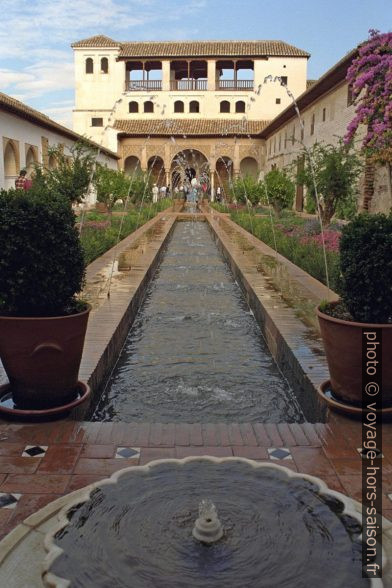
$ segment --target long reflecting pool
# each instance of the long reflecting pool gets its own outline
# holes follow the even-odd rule
[[[160,267],[149,287],[146,299],[130,331],[121,355],[92,418],[101,421],[197,422],[304,422],[304,416],[286,381],[280,373],[266,346],[258,326],[229,268],[218,251],[205,222],[181,222],[176,225]]]

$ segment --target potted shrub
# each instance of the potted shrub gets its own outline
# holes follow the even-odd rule
[[[362,389],[362,331],[372,332],[375,328],[381,330],[382,342],[382,397],[383,407],[392,406],[392,218],[381,214],[373,215],[361,214],[343,228],[340,242],[341,298],[338,302],[323,304],[318,309],[318,316],[331,379],[331,390],[338,400],[361,407]]]
[[[12,395],[16,408],[24,410],[39,410],[61,406],[73,401],[78,396],[78,374],[90,307],[76,298],[83,286],[85,267],[84,256],[69,199],[56,192],[52,192],[40,181],[28,191],[0,191],[0,356],[10,382]]]

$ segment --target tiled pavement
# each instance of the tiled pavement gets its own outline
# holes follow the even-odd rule
[[[294,470],[320,477],[332,488],[359,500],[361,488],[361,456],[358,451],[361,444],[361,433],[359,423],[333,414],[328,424],[197,424],[99,423],[64,421],[42,424],[0,424],[0,536],[2,537],[30,514],[62,495],[109,476],[114,472],[127,466],[142,464],[161,458],[181,458],[192,455],[236,456],[281,464]],[[383,438],[383,512],[387,518],[392,519],[392,501],[387,497],[392,491],[392,429],[386,426]]]

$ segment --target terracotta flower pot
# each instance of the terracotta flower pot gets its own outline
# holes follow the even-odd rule
[[[367,330],[382,329],[382,401],[384,406],[392,406],[392,324],[376,324],[355,322],[338,319],[327,315],[318,308],[317,313],[330,375],[332,392],[337,399],[359,406],[362,404],[362,331]]]
[[[14,402],[18,408],[29,409],[37,409],[50,408],[63,405],[73,400],[77,394],[77,387],[78,377],[89,313],[92,307],[88,307],[84,312],[67,316],[45,317],[16,317],[0,316],[0,357],[2,361],[10,383]]]

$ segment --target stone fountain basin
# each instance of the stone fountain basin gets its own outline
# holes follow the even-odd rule
[[[305,496],[309,489],[315,490],[324,508],[326,500],[328,505],[339,503],[339,515],[333,513],[335,517],[339,516],[340,520],[349,520],[361,526],[361,516],[357,510],[354,502],[350,499],[342,494],[329,489],[323,481],[312,476],[296,473],[289,469],[278,465],[267,463],[261,463],[241,458],[222,458],[224,459],[209,457],[192,457],[181,460],[172,459],[155,461],[143,466],[134,466],[117,472],[110,478],[91,485],[83,490],[76,493],[58,514],[58,520],[49,533],[45,536],[45,547],[48,552],[43,565],[42,577],[45,586],[53,588],[63,588],[71,586],[88,586],[81,580],[80,584],[77,583],[79,579],[75,581],[75,575],[74,573],[72,581],[65,575],[73,576],[68,571],[76,568],[72,559],[68,559],[69,555],[58,544],[67,534],[73,533],[76,528],[78,533],[85,534],[86,529],[84,528],[86,512],[93,506],[92,512],[94,512],[94,500],[98,497],[96,504],[100,505],[103,494],[105,499],[105,493],[113,496],[118,491],[115,489],[137,478],[144,482],[150,478],[159,475],[166,470],[173,476],[173,472],[181,478],[183,474],[200,467],[209,469],[209,466],[216,468],[212,471],[219,471],[219,468],[223,468],[229,473],[233,472],[234,478],[236,470],[249,470],[251,474],[259,478],[264,476],[268,480],[275,477],[281,480],[282,484],[291,485],[296,489],[300,485],[304,486]],[[236,523],[228,519],[224,506],[219,501],[219,497],[213,496],[213,499],[216,504],[219,514],[222,510],[222,521],[224,528],[226,524],[227,536],[223,537],[221,545],[214,546],[212,549],[220,549],[222,553],[217,558],[213,565],[222,567],[222,562],[226,563],[230,557],[232,557],[239,545],[238,536],[234,541],[233,537],[236,531]],[[189,541],[193,541],[193,544],[189,543],[182,549],[183,544],[187,539],[181,541],[181,531],[178,535],[181,560],[180,564],[183,565],[184,559],[192,560],[191,567],[194,563],[194,559],[200,556],[200,550],[207,550],[212,548],[210,547],[194,545],[198,543],[190,537]],[[159,521],[159,529],[158,533],[153,533],[153,538],[163,529],[163,539],[165,547],[162,560],[159,554],[160,542],[155,548],[151,548],[154,553],[152,561],[155,562],[155,557],[158,562],[162,563],[166,556],[166,551],[170,552],[171,535],[173,527],[168,530],[165,526],[164,519],[161,526]],[[248,583],[241,583],[236,578],[236,583],[230,584],[232,586],[253,586],[256,588],[265,584],[258,584],[258,575],[254,576],[250,584],[248,570],[246,576]],[[133,571],[130,572],[131,583],[124,581],[124,586],[134,586],[145,585],[146,588],[157,585],[154,583],[138,583],[133,575]],[[83,555],[82,559],[89,560],[94,558],[91,552],[91,548],[97,544],[96,539],[91,539],[91,545],[86,544],[86,549]],[[387,585],[380,579],[372,579],[362,584],[376,588],[380,588]],[[244,541],[254,543],[260,535],[259,530],[254,536],[246,537],[247,533],[242,528],[237,535],[244,534]],[[160,512],[163,520],[165,517],[165,510],[170,510],[170,506],[165,504],[160,503]],[[189,577],[186,582],[180,581],[173,583],[173,586],[199,585],[195,579],[195,584],[189,583]],[[76,548],[76,560],[82,551],[81,546],[78,542],[81,539],[78,537],[75,542]],[[304,556],[304,562],[298,562],[298,568],[300,571],[300,565],[304,570],[308,565],[308,560]],[[295,538],[289,537],[289,546],[300,543],[300,538]],[[181,510],[183,505],[179,505],[179,511],[184,523],[182,526],[186,526],[188,521],[184,522],[187,517]],[[121,506],[125,508],[132,503],[132,496],[129,496],[128,502],[121,502]],[[153,509],[154,497],[150,497],[151,503],[151,508],[147,508],[147,518],[149,515],[149,511]],[[245,514],[244,505],[238,504],[238,509],[244,511],[240,516],[241,518]],[[130,516],[131,521],[138,517],[136,510]],[[246,556],[245,564],[252,569],[252,560],[248,561]],[[347,588],[351,588],[347,585],[340,583],[339,577],[335,580],[339,580],[338,584],[333,584]],[[149,544],[148,536],[141,539],[141,543]],[[383,552],[383,568],[386,569],[386,561],[385,552]],[[282,518],[280,513],[276,520],[277,524],[281,525]],[[98,519],[94,524],[95,526],[100,524],[100,516],[99,511],[97,515]],[[205,481],[201,475],[199,482],[202,488]],[[222,584],[206,583],[206,586],[219,586]],[[280,588],[280,583],[272,583],[267,586],[275,586]],[[177,480],[174,480],[174,486],[178,490],[182,487],[177,485]],[[143,526],[136,527],[141,522],[136,520],[135,527],[141,529]],[[147,562],[147,569],[151,569],[152,563]],[[161,586],[166,586],[168,585],[163,578]],[[309,584],[297,583],[298,586],[308,586]],[[189,523],[191,531],[193,525],[194,519]],[[86,573],[84,577],[90,577],[91,571]],[[71,545],[75,540],[69,535]],[[96,584],[102,586],[106,586],[105,580],[102,580],[103,584]],[[130,544],[129,548],[131,553],[135,553]],[[123,554],[119,565],[123,566]],[[278,533],[277,538],[280,547],[280,537]],[[204,554],[210,554],[214,552],[203,551]],[[117,520],[116,524],[120,525],[122,520]],[[252,491],[251,485],[248,486],[250,494]],[[197,498],[195,498],[195,508],[197,508]],[[254,514],[250,513],[250,519],[254,518]],[[300,546],[299,554],[302,554],[302,546]],[[223,585],[228,584],[226,577]],[[92,562],[92,571],[96,568]],[[360,540],[360,533],[355,539]],[[202,559],[205,557],[209,558],[209,555],[203,555]],[[186,558],[190,549],[190,557]],[[286,565],[282,560],[282,568]],[[318,584],[319,588],[322,588],[323,584]],[[112,515],[116,516],[115,508]],[[258,554],[256,561],[261,559]],[[108,528],[104,523],[103,524],[104,529]],[[60,575],[58,569],[63,570]],[[234,527],[233,536],[230,536]],[[100,547],[101,553],[105,550]],[[309,510],[312,514],[313,507]],[[297,558],[292,559],[297,563]],[[90,586],[95,586],[94,581]],[[356,587],[356,582],[351,585]],[[316,499],[316,511],[318,503]],[[109,546],[113,543],[109,540]],[[202,491],[200,495],[205,496]],[[233,544],[235,544],[235,548],[233,551]],[[173,534],[177,534],[176,529]],[[213,559],[213,554],[209,560]],[[159,496],[156,502],[159,502]],[[138,545],[135,546],[137,551]],[[280,568],[279,564],[276,569]],[[330,510],[330,514],[334,511]],[[133,534],[131,532],[128,537]],[[81,541],[85,541],[84,537]],[[327,579],[329,587],[329,580]]]

